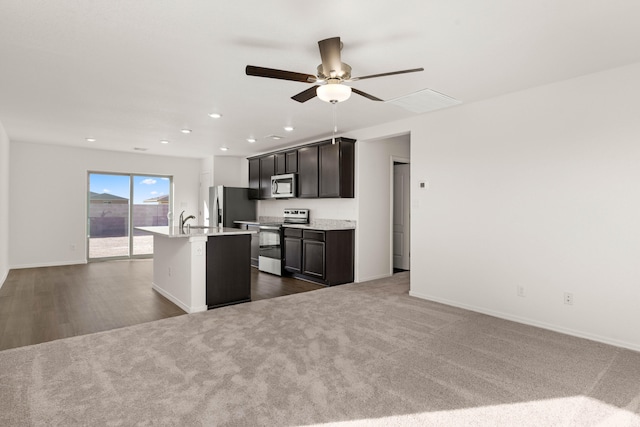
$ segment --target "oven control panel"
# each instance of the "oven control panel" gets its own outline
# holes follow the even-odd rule
[[[284,222],[286,223],[305,224],[309,224],[309,209],[297,208],[291,209],[284,209]]]

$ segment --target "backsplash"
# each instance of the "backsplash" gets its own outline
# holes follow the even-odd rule
[[[312,222],[317,218],[328,218],[344,220],[357,220],[358,203],[356,199],[309,199],[295,198],[284,200],[262,200],[258,201],[258,216],[273,217],[282,217],[284,209],[288,209],[305,208],[310,210],[310,219]]]

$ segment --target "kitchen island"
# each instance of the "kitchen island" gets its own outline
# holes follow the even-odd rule
[[[153,288],[188,313],[200,312],[211,308],[251,301],[250,255],[251,247],[251,235],[254,231],[242,230],[235,228],[220,228],[216,227],[198,228],[194,227],[182,229],[178,227],[161,226],[135,227],[136,230],[148,232],[154,236]]]

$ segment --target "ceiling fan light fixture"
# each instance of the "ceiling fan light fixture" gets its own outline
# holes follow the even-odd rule
[[[331,83],[324,85],[320,86],[316,89],[316,93],[319,99],[326,102],[342,102],[347,100],[351,95],[351,87],[349,86],[337,83]]]

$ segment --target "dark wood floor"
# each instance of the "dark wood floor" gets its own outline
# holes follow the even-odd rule
[[[67,337],[102,331],[185,314],[181,309],[151,289],[153,260],[147,259],[89,263],[85,265],[64,266],[11,270],[0,292],[0,350],[24,346]],[[314,290],[323,287],[309,282],[266,274],[252,267],[252,301]]]

